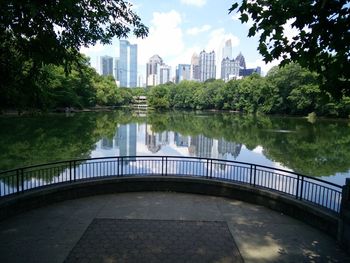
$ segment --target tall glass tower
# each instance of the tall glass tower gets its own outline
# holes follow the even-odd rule
[[[222,55],[222,59],[229,58],[231,61],[233,57],[232,56],[232,44],[231,39],[230,39],[226,41],[224,46],[223,48]]]
[[[137,87],[137,46],[136,44],[132,45],[126,40],[120,40],[120,51],[119,70],[119,74],[120,86],[123,87]]]
[[[105,76],[109,75],[113,76],[113,57],[107,56],[104,56],[100,57],[100,74]]]

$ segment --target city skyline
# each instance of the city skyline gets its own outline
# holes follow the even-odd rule
[[[203,50],[197,55],[196,51],[191,58],[191,64],[178,64],[173,72],[171,66],[167,65],[161,57],[157,54],[152,55],[146,64],[145,83],[142,82],[143,77],[137,70],[135,66],[137,62],[137,44],[132,45],[127,40],[120,40],[120,54],[123,54],[122,59],[122,64],[120,57],[103,56],[99,57],[96,70],[101,75],[110,75],[114,77],[118,86],[125,87],[135,87],[154,86],[170,82],[179,83],[184,80],[191,80],[203,82],[209,79],[220,79],[227,81],[234,79],[239,79],[250,75],[254,73],[261,75],[261,67],[251,68],[246,68],[245,58],[241,52],[234,59],[232,50],[231,39],[227,39],[222,50],[222,60],[217,67],[215,51],[207,52]],[[126,80],[130,82],[131,75],[133,78],[131,86]],[[221,72],[220,78],[218,78],[218,72]],[[125,80],[120,82],[120,77]]]
[[[173,151],[179,151],[181,155],[197,157],[216,158],[222,158],[232,160],[236,160],[240,154],[242,147],[242,143],[231,142],[221,138],[216,139],[207,137],[201,134],[193,136],[185,136],[178,132],[169,131],[155,132],[150,124],[146,123],[139,124],[134,123],[118,125],[112,138],[103,137],[96,145],[96,149],[100,149],[106,152],[114,151],[113,155],[126,156],[136,156],[140,151],[144,151],[145,154],[161,154],[163,147],[172,148]]]
[[[228,14],[228,10],[232,3],[228,3],[224,1],[196,0],[173,0],[165,1],[155,0],[150,3],[143,0],[132,0],[134,10],[140,16],[142,20],[149,28],[149,36],[144,39],[137,39],[130,35],[128,41],[138,45],[138,74],[142,76],[144,82],[146,82],[146,78],[145,74],[147,61],[152,55],[157,54],[172,68],[172,77],[175,77],[175,69],[180,64],[190,64],[192,54],[205,50],[208,52],[214,50],[216,54],[216,78],[220,78],[220,66],[222,59],[222,49],[226,41],[230,39],[233,51],[236,55],[241,51],[246,57],[247,68],[254,68],[260,66],[264,75],[274,65],[278,64],[278,61],[266,66],[257,50],[258,44],[258,36],[251,38],[247,37],[249,27],[248,24],[241,24],[236,13]],[[118,57],[118,39],[114,39],[112,45],[106,46],[99,44],[93,47],[86,48],[82,48],[82,52],[91,58],[92,64],[96,63],[96,56],[110,55]]]

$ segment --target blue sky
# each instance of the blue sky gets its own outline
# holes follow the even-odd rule
[[[219,78],[223,44],[226,40],[231,39],[233,46],[233,54],[235,58],[240,51],[245,56],[247,65],[249,67],[261,66],[265,74],[275,63],[266,66],[257,50],[258,42],[258,37],[250,38],[247,37],[249,26],[240,22],[238,18],[237,14],[228,14],[228,10],[234,1],[219,0],[131,0],[134,7],[134,11],[140,16],[143,23],[149,27],[150,31],[149,36],[144,39],[140,39],[130,36],[129,41],[138,44],[138,72],[145,80],[145,65],[147,61],[152,55],[157,54],[162,57],[164,62],[172,67],[173,75],[175,70],[176,65],[181,63],[186,64],[190,64],[191,56],[195,51],[198,55],[201,50],[211,51],[215,50],[216,54],[217,76]],[[85,48],[80,49],[82,52],[91,57],[92,65],[96,65],[97,57],[102,55],[119,56],[119,47],[118,40],[114,39],[113,45],[107,46],[103,46],[99,44],[93,47]]]

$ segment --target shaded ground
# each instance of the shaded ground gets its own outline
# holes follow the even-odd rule
[[[157,262],[161,263],[174,262],[196,262],[200,263],[211,262],[243,263],[242,259],[227,226],[226,222],[222,221],[194,221],[172,220],[146,220],[124,219],[94,219],[82,237],[70,253],[65,262],[67,263],[78,262],[131,262],[140,263]]]
[[[78,254],[84,255],[82,262],[143,262],[165,262],[162,257],[166,254],[169,262],[196,262],[196,257],[202,252],[202,260],[197,262],[240,262],[240,254],[245,262],[350,262],[350,258],[337,247],[336,241],[325,234],[301,222],[263,207],[229,199],[207,196],[175,193],[145,192],[96,196],[63,202],[29,212],[0,222],[0,262],[70,262],[74,262]],[[116,241],[134,247],[123,257],[118,246],[111,249],[107,246]],[[105,253],[106,257],[94,258],[93,253],[100,255]],[[122,240],[117,239],[124,236],[129,238]],[[193,250],[180,250],[189,247]],[[112,257],[117,254],[118,260]],[[151,260],[146,260],[147,254]],[[221,258],[216,260],[219,253]],[[130,230],[126,235],[126,229]],[[174,249],[169,249],[174,245]]]

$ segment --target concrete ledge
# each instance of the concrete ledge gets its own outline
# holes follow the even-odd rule
[[[203,178],[187,177],[174,177],[146,176],[144,177],[122,177],[106,178],[95,180],[80,181],[72,183],[65,183],[34,190],[18,195],[6,197],[0,200],[0,220],[19,214],[26,211],[57,202],[95,195],[128,192],[157,191],[168,191],[199,194],[217,196],[230,198],[261,205],[280,212],[300,220],[319,229],[335,238],[337,237],[338,225],[338,216],[323,209],[279,193],[249,186],[249,185]]]

